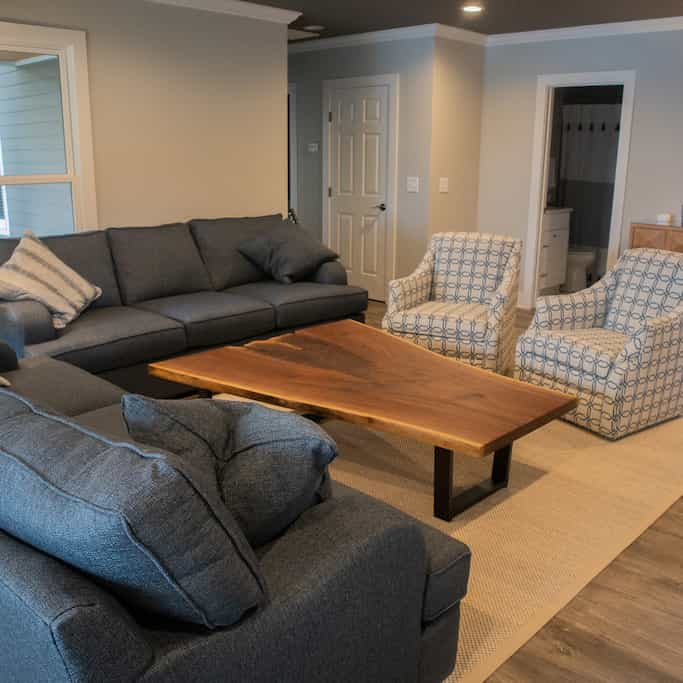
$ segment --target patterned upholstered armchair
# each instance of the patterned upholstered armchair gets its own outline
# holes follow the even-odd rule
[[[538,300],[535,317],[528,331],[520,338],[517,346],[515,376],[523,381],[577,395],[580,406],[564,418],[611,439],[616,439],[649,426],[683,414],[683,254],[647,249],[628,250],[613,269],[593,287],[572,295],[546,297]]]
[[[452,356],[482,368],[502,373],[512,369],[514,353],[514,322],[517,300],[521,241],[509,237],[476,233],[441,233],[433,236],[427,253],[418,267],[410,276],[389,283],[388,307],[382,325],[390,333],[447,356]]]

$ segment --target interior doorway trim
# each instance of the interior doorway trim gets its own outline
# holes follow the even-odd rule
[[[289,135],[289,190],[290,194],[289,205],[288,209],[294,209],[297,213],[299,209],[298,202],[298,154],[297,131],[297,113],[296,90],[296,84],[288,83],[288,113]]]
[[[538,76],[533,143],[529,213],[525,254],[522,277],[521,305],[526,308],[534,308],[537,294],[537,279],[540,257],[540,240],[541,224],[546,201],[548,181],[547,172],[547,160],[551,138],[553,107],[553,92],[555,88],[568,87],[619,85],[623,86],[623,97],[610,230],[607,268],[612,267],[619,257],[628,232],[623,225],[625,198],[634,104],[636,70],[545,75]]]
[[[389,87],[388,138],[387,208],[387,232],[385,262],[385,291],[387,282],[396,278],[398,179],[399,111],[399,100],[400,78],[398,74],[386,74],[370,76],[327,80],[323,82],[322,128],[323,132],[322,150],[323,179],[321,187],[323,211],[323,241],[327,246],[331,246],[331,209],[332,203],[328,193],[332,176],[331,169],[331,133],[332,127],[329,119],[332,103],[333,91],[338,88],[372,87],[385,85]]]

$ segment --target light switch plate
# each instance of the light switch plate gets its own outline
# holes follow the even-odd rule
[[[308,152],[311,153],[317,153],[319,150],[319,144],[317,143],[309,143],[308,146]]]
[[[407,177],[407,193],[419,193],[420,189],[420,177]]]
[[[449,191],[449,178],[447,177],[441,177],[439,181],[439,192],[442,193],[448,193]]]

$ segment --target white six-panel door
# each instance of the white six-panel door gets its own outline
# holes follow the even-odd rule
[[[349,283],[366,288],[371,299],[382,301],[386,299],[388,218],[394,207],[390,207],[389,184],[390,133],[389,122],[390,86],[350,87],[341,85],[330,89],[328,102],[331,110],[328,151],[329,157],[327,224],[329,245],[339,253],[343,264],[347,268]]]

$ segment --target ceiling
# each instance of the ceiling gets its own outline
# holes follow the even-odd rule
[[[322,25],[327,27],[320,37],[327,37],[424,24],[439,23],[489,34],[503,33],[566,27],[613,22],[683,16],[683,0],[482,0],[485,10],[479,15],[465,15],[462,11],[463,0],[366,0],[259,0],[260,3],[281,8],[302,11],[303,15],[291,28],[301,28],[308,25]]]

